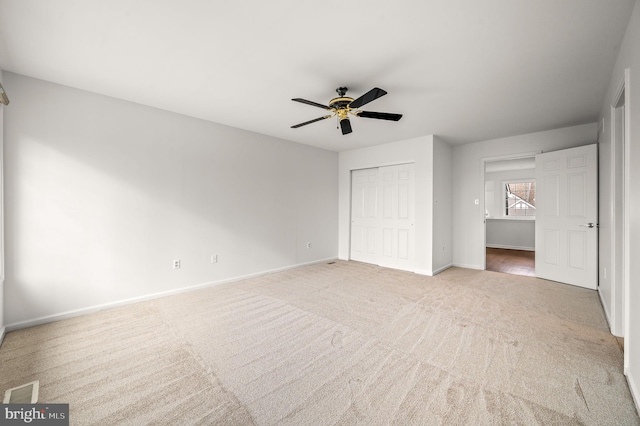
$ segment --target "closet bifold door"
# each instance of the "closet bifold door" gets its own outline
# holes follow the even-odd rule
[[[414,212],[415,208],[414,185],[414,164],[404,164],[379,168],[380,194],[379,210],[380,224],[380,243],[381,247],[378,264],[387,267],[412,271],[414,267]]]
[[[414,184],[414,164],[409,164],[396,165],[352,171],[351,250],[350,259],[387,267],[412,271],[414,267],[415,248],[414,235],[414,215],[415,207]]]
[[[351,236],[350,259],[374,264],[378,264],[379,240],[378,194],[379,180],[379,172],[378,168],[352,170],[351,228]]]

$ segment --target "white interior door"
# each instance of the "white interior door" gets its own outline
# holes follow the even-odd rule
[[[597,179],[597,144],[536,155],[536,250],[535,269],[537,277],[593,289],[597,288],[597,240],[598,236]]]
[[[414,251],[415,253],[414,222],[415,201],[414,188],[414,164],[405,164],[352,171],[351,238],[350,259],[403,270],[414,270]]]
[[[415,208],[414,191],[413,164],[405,164],[396,166],[380,167],[380,179],[381,193],[379,211],[379,216],[381,220],[381,251],[378,265],[398,269],[413,270],[414,248],[414,212]]]
[[[379,171],[377,167],[372,169],[352,170],[352,197],[351,206],[352,210],[350,259],[374,264],[378,263],[379,244],[378,231],[379,222],[378,211],[378,199]]]

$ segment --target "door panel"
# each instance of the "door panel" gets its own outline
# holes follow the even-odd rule
[[[559,230],[545,229],[544,232],[544,262],[549,265],[558,265],[559,263],[558,255],[559,251]],[[538,257],[538,256],[543,257],[536,250],[536,262]]]
[[[376,238],[377,231],[376,227],[367,226],[366,229],[366,255],[371,256],[376,256],[377,249],[377,245]]]
[[[398,230],[398,258],[402,260],[409,260],[410,246],[410,234],[409,230],[405,229]]]
[[[536,211],[536,276],[543,278],[593,289],[597,286],[597,145],[591,145],[570,149],[536,155],[537,206]]]
[[[568,232],[569,258],[568,263],[571,268],[582,270],[586,267],[586,245],[587,239],[586,232],[572,230]]]
[[[568,199],[569,215],[573,217],[583,218],[587,218],[586,205],[586,194],[587,190],[586,185],[586,175],[583,173],[579,174],[573,174],[568,176],[569,184]]]
[[[559,195],[560,191],[559,184],[559,180],[557,175],[552,176],[547,176],[543,179],[543,183],[546,194],[544,203],[546,204],[545,209],[545,214],[548,216],[558,217],[560,213],[559,210]],[[537,206],[538,204],[536,216],[539,216],[539,197],[538,195]]]
[[[386,257],[391,257],[393,254],[393,249],[392,251],[393,243],[393,230],[389,228],[383,228],[383,244],[382,242],[383,251],[382,255]]]

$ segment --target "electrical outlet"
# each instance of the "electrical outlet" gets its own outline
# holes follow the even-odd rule
[[[180,259],[175,259],[173,262],[173,269],[178,269],[182,266],[181,265]]]
[[[218,262],[218,258],[217,254],[213,254],[212,256],[211,254],[211,263],[213,264]]]
[[[307,242],[306,247],[307,249],[311,249],[312,247],[312,246],[311,242]]]

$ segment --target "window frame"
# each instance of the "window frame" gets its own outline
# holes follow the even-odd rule
[[[504,202],[507,197],[507,191],[506,187],[508,184],[527,183],[535,183],[537,179],[533,178],[523,178],[519,179],[509,179],[501,181],[502,185],[502,199],[501,218],[508,220],[536,220],[536,215],[512,216],[507,215],[507,208]]]

